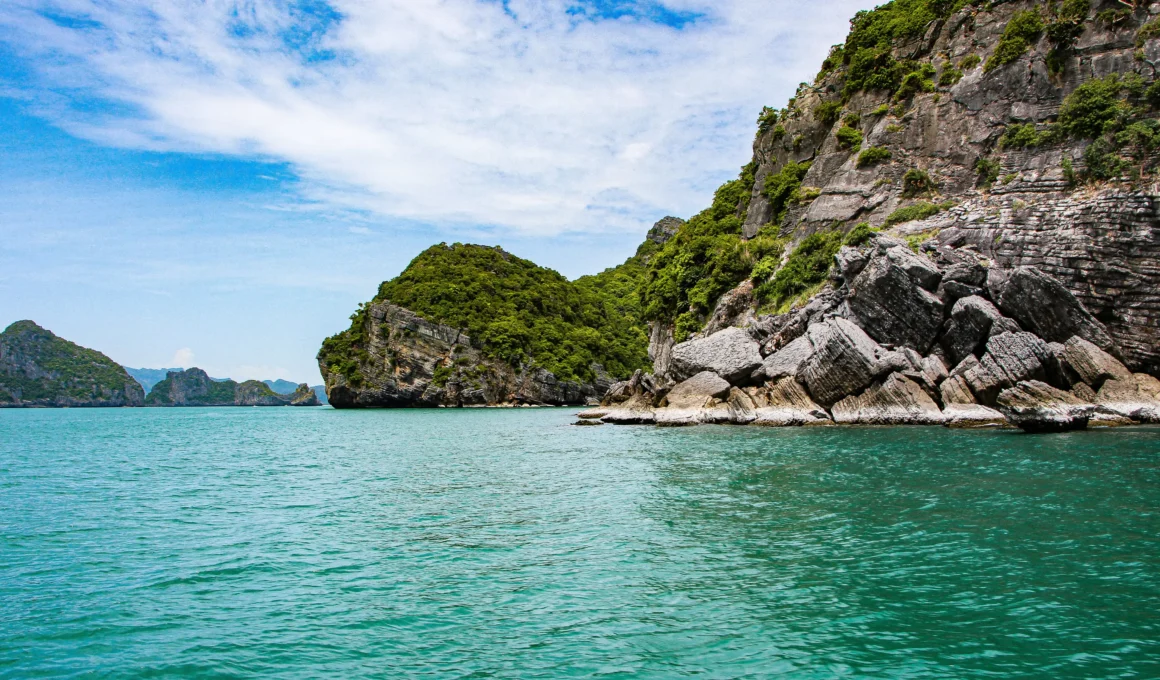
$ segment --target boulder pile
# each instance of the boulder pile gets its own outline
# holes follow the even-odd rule
[[[729,327],[671,346],[663,374],[640,373],[611,386],[598,407],[580,414],[582,419],[624,424],[687,425],[717,423],[775,426],[847,424],[908,424],[983,427],[1016,426],[1031,432],[1071,430],[1090,426],[1160,422],[1160,381],[1148,374],[1134,374],[1125,367],[1106,328],[1060,283],[1035,267],[998,270],[971,248],[930,247],[923,253],[914,253],[904,241],[878,234],[861,247],[843,247],[836,256],[830,284],[804,306],[781,315],[734,314],[746,327]]]

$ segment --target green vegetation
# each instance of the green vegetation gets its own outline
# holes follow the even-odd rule
[[[774,127],[772,135],[772,140],[775,142],[779,141],[786,136],[787,132],[786,128],[783,125],[779,124]]]
[[[1157,17],[1144,24],[1138,31],[1136,35],[1135,43],[1137,47],[1143,47],[1148,40],[1160,38],[1160,17]]]
[[[1057,122],[1052,131],[1055,137],[1093,140],[1084,152],[1085,178],[1096,180],[1107,180],[1129,175],[1134,179],[1140,175],[1152,151],[1157,148],[1156,130],[1160,123],[1148,117],[1148,111],[1160,102],[1160,83],[1147,84],[1137,73],[1113,74],[1101,79],[1091,80],[1076,88],[1062,103]]]
[[[763,134],[767,131],[775,126],[778,122],[778,112],[770,107],[766,106],[759,115],[757,121],[759,133]]]
[[[898,224],[927,218],[944,211],[954,206],[954,202],[948,202],[937,204],[924,201],[920,201],[908,206],[898,208],[889,215],[884,222],[884,226],[889,227]]]
[[[972,70],[982,62],[981,56],[972,53],[962,59],[959,64],[959,68],[964,71]]]
[[[808,291],[825,281],[832,262],[843,241],[841,231],[832,230],[813,234],[803,240],[787,259],[785,265],[768,281],[757,286],[754,293],[759,301],[779,306]]]
[[[940,229],[931,229],[915,234],[906,237],[906,241],[910,249],[914,252],[919,252],[923,244],[932,239],[939,233]]]
[[[0,394],[11,393],[7,401],[14,401],[17,391],[23,401],[52,400],[62,397],[83,400],[112,396],[111,392],[115,390],[123,393],[127,384],[131,385],[135,382],[122,367],[100,352],[77,345],[58,336],[31,321],[18,321],[7,327],[0,335],[0,365],[7,364],[7,371],[0,370]],[[31,379],[19,366],[32,363],[48,375]]]
[[[201,395],[188,394],[186,404],[194,406],[231,405],[235,403],[240,385],[233,380],[215,381],[205,376],[206,393]],[[145,400],[146,405],[166,405],[174,403],[170,394],[175,382],[180,386],[192,387],[199,380],[196,371],[194,375],[186,373],[171,374],[155,385]],[[246,381],[243,385],[248,390],[256,392],[261,396],[271,396],[276,394],[266,385],[258,381]]]
[[[939,76],[938,84],[943,87],[950,87],[958,83],[964,75],[963,71],[948,65]]]
[[[462,329],[489,355],[514,366],[529,363],[546,368],[562,380],[591,380],[591,363],[601,363],[613,376],[625,376],[647,364],[647,340],[640,312],[637,285],[644,272],[644,258],[657,245],[647,240],[635,256],[619,267],[571,283],[559,274],[496,248],[461,244],[432,246],[415,258],[401,275],[382,284],[374,302],[387,301],[406,308],[431,321]],[[359,306],[349,330],[325,340],[319,358],[332,369],[358,381],[357,359],[366,360],[366,306]],[[719,193],[736,194],[735,186],[727,185]]]
[[[856,225],[845,237],[843,245],[854,247],[860,246],[867,242],[873,234],[877,233],[878,229],[873,229],[868,222],[863,222]]]
[[[818,187],[800,187],[797,194],[797,202],[803,204],[811,202],[820,196],[822,190]]]
[[[925,63],[914,70],[906,74],[901,82],[895,95],[895,101],[903,101],[911,98],[917,94],[925,92],[931,92],[935,89],[933,79],[936,70],[930,63]]]
[[[988,72],[1016,60],[1028,51],[1044,30],[1043,20],[1037,8],[1018,12],[1014,15],[1007,25],[994,52],[986,63],[984,71]]]
[[[838,101],[825,101],[813,109],[813,116],[815,120],[826,125],[831,125],[837,121],[843,108],[843,104]]]
[[[1114,29],[1122,25],[1130,19],[1132,15],[1131,9],[1123,8],[1109,9],[1098,12],[1096,16],[1096,21],[1109,29]]]
[[[777,172],[767,176],[764,183],[763,193],[770,202],[773,224],[779,225],[791,202],[797,200],[799,188],[810,166],[810,162],[798,163],[789,161]]]
[[[892,157],[892,152],[883,147],[869,147],[861,152],[858,157],[856,165],[860,168],[871,166],[887,161]]]
[[[965,6],[976,3],[969,0],[893,0],[874,9],[858,12],[851,22],[851,30],[843,47],[843,59],[848,67],[845,91],[846,96],[862,90],[880,90],[894,94],[909,75],[926,71],[923,67],[914,62],[896,60],[891,53],[897,42],[921,37],[932,22],[946,18]]]
[[[852,127],[842,126],[835,134],[840,148],[857,152],[860,148],[863,140],[863,136],[860,130]]]
[[[1003,135],[998,142],[1001,149],[1016,148],[1033,148],[1045,141],[1045,135],[1038,132],[1034,124],[1029,123],[1027,124],[1013,124],[1007,127]]]
[[[1046,58],[1050,72],[1057,74],[1063,71],[1065,59],[1083,33],[1085,21],[1091,8],[1089,0],[1065,0],[1060,6],[1048,5],[1050,20],[1045,30],[1052,47]]]
[[[874,110],[870,115],[877,117],[883,116],[889,113],[889,105],[884,103]]]
[[[927,172],[915,168],[911,168],[904,174],[902,184],[902,196],[905,198],[912,198],[934,192],[938,188]]]
[[[1000,164],[998,160],[990,159],[981,157],[976,161],[975,168],[978,175],[976,186],[983,189],[990,189],[998,178],[1001,170]]]

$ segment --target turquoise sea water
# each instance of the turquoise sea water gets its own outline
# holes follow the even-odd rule
[[[1137,429],[1042,436],[920,428],[818,429],[571,427],[572,410],[494,410],[340,412],[327,409],[0,410],[0,677],[521,678],[573,677],[1160,678],[1160,429]]]

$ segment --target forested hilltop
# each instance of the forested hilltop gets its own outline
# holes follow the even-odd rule
[[[0,407],[37,407],[142,406],[145,397],[143,389],[124,369],[102,353],[81,346],[59,337],[32,321],[26,320],[11,324],[0,335]]]
[[[1160,21],[1146,9],[1117,2],[1003,2],[897,0],[855,15],[845,43],[833,47],[816,77],[779,110],[768,106],[757,116],[753,157],[735,179],[720,186],[710,207],[685,222],[673,221],[626,266],[615,270],[622,322],[648,334],[650,365],[631,389],[660,406],[681,375],[671,362],[679,346],[733,328],[744,329],[766,358],[804,335],[809,325],[837,316],[851,321],[886,351],[907,347],[920,354],[937,353],[959,300],[972,297],[1002,309],[1000,280],[1028,267],[1054,286],[1039,303],[1078,316],[1058,328],[1080,329],[1134,372],[1160,372],[1160,271],[1155,177],[1160,93],[1154,66],[1160,59]],[[387,285],[396,308],[414,304],[423,320],[468,334],[474,347],[523,375],[534,365],[585,381],[584,360],[613,361],[593,344],[571,343],[583,360],[534,346],[535,335],[492,336],[477,322],[473,336],[464,328],[472,315],[450,297],[430,305],[405,276]],[[365,406],[505,401],[498,393],[462,400],[463,382],[438,400],[426,389],[360,388],[354,366],[375,365],[374,338],[354,332],[349,348],[332,338],[321,356],[338,383]],[[904,280],[855,282],[863,264],[889,251],[893,268],[905,259],[891,244],[899,244],[931,267],[927,277],[912,262]],[[1014,332],[1035,332],[1035,322],[1017,319],[1011,306],[993,313],[1015,323],[995,326]],[[382,295],[366,311],[362,327],[371,329],[388,316]],[[874,291],[917,291],[910,298],[865,300]],[[875,374],[851,390],[879,389],[891,373]],[[568,333],[581,326],[611,336],[607,328],[578,315]],[[762,384],[757,376],[728,376],[736,388]],[[936,381],[927,391],[937,410],[947,406]],[[982,388],[970,400],[995,405],[995,394]],[[946,268],[962,265],[973,272],[963,280]],[[972,346],[971,356],[983,360],[986,342]],[[635,303],[623,304],[626,292],[636,289]],[[871,307],[890,322],[867,318]],[[472,360],[461,356],[450,363],[467,366]]]

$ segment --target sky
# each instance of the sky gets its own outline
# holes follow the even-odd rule
[[[852,14],[874,2],[747,0],[2,0],[0,18],[0,327],[25,318],[130,367],[202,367],[214,376],[321,383],[314,357],[323,338],[345,328],[352,311],[427,246],[446,241],[494,244],[573,278],[614,266],[630,256],[651,224],[665,215],[688,217],[707,206],[714,190],[748,161],[761,106],[782,107],[801,81],[811,80],[832,44],[843,41]]]

